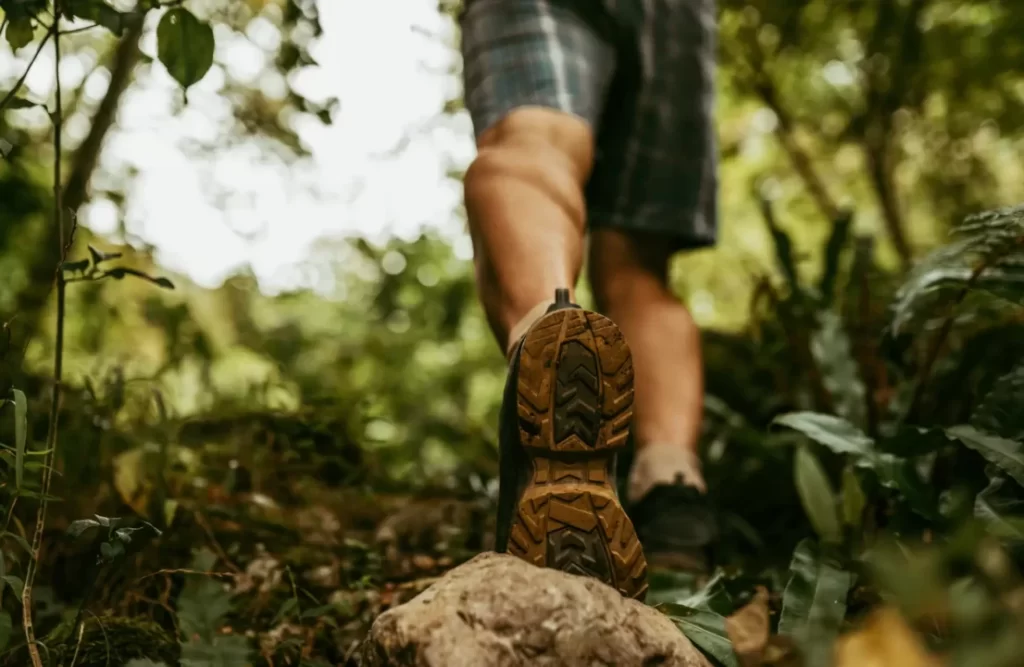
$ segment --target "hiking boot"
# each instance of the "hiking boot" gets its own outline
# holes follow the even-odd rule
[[[655,486],[628,510],[635,524],[638,535],[652,567],[662,567],[698,573],[706,573],[711,569],[712,549],[718,538],[719,531],[715,513],[706,495],[695,488],[684,484],[680,478],[673,484],[660,484]]]
[[[615,478],[616,453],[627,447],[633,412],[633,368],[629,348],[617,327],[605,316],[584,310],[569,301],[568,290],[557,290],[555,302],[543,317],[529,329],[514,352],[506,385],[500,421],[500,463],[496,550],[512,554],[532,564],[599,579],[628,597],[642,600],[647,592],[646,561],[632,523],[620,503]]]

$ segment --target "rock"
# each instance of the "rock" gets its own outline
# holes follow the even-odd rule
[[[624,598],[609,586],[592,579],[536,567],[511,556],[485,552],[453,570],[414,599],[377,617],[362,648],[363,667],[584,667],[711,667],[709,662],[665,615],[642,603]]]

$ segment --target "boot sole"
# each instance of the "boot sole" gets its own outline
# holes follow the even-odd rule
[[[508,552],[532,564],[600,579],[627,597],[643,600],[647,591],[647,565],[637,535],[618,498],[614,476],[614,455],[626,447],[633,416],[633,367],[630,351],[621,333],[612,321],[597,313],[571,307],[546,314],[527,334],[521,349],[518,373],[517,400],[520,439],[530,459],[529,479],[519,499],[509,534]]]

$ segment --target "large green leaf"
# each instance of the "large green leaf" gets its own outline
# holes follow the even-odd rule
[[[739,663],[726,629],[726,618],[708,609],[700,609],[676,603],[667,603],[659,606],[680,629],[692,643],[722,667],[739,667]]]
[[[854,580],[853,574],[841,568],[837,563],[823,556],[818,546],[812,540],[806,539],[797,546],[790,567],[790,576],[783,595],[783,604],[778,629],[779,633],[792,637],[802,648],[808,665],[824,666],[829,664],[832,647],[846,614],[848,595]]]
[[[157,29],[157,47],[159,60],[164,64],[171,76],[186,89],[201,80],[212,66],[215,44],[213,31],[210,25],[197,19],[192,13],[180,6],[167,11],[161,19]]]
[[[861,455],[869,453],[873,448],[873,440],[862,431],[845,419],[827,414],[803,411],[784,414],[776,418],[773,422],[801,432],[812,439],[838,453]]]
[[[808,448],[802,447],[797,450],[795,458],[795,483],[803,507],[813,527],[823,541],[837,544],[842,538],[842,529],[839,517],[835,494],[827,476],[819,461]]]
[[[693,643],[697,646],[717,664],[729,666],[738,665],[734,650],[726,630],[725,614],[732,611],[732,601],[724,585],[724,576],[720,571],[699,590],[684,598],[657,606],[658,609],[666,613]]]
[[[1019,484],[1024,485],[1024,445],[1018,442],[987,433],[969,425],[959,425],[947,429],[947,433],[957,438],[968,447],[976,451],[986,459],[997,466],[1011,477]]]
[[[982,431],[1005,438],[1018,441],[1024,440],[1024,366],[1024,362],[1019,362],[1015,367],[995,381],[992,387],[971,416],[970,424]]]
[[[902,333],[908,323],[924,309],[924,305],[932,303],[934,294],[939,290],[964,282],[970,275],[967,256],[971,243],[969,239],[960,239],[935,250],[917,264],[910,272],[896,294],[892,305],[891,330],[894,335]]]
[[[1024,542],[1024,500],[1021,496],[1020,487],[999,475],[993,475],[988,486],[976,495],[974,507],[974,515],[986,524],[991,532],[1003,538],[1017,542]]]
[[[891,328],[894,334],[899,334],[914,317],[936,302],[934,296],[950,288],[961,290],[967,287],[983,290],[1016,304],[1024,303],[1024,258],[1021,241],[1024,237],[1024,205],[980,213],[969,217],[954,230],[957,237],[954,241],[934,251],[914,268],[896,294],[892,307],[893,314]]]

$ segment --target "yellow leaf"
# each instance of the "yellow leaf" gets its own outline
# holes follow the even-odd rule
[[[726,618],[726,630],[742,667],[755,667],[761,664],[764,651],[769,639],[770,629],[769,610],[768,605],[769,597],[767,589],[762,586],[758,586],[755,594],[749,603]]]
[[[872,614],[860,630],[845,635],[837,642],[834,667],[942,667],[943,661],[928,652],[918,636],[906,623],[902,616],[896,610],[889,608],[882,608]]]
[[[145,452],[143,448],[137,448],[122,453],[114,459],[114,486],[123,501],[140,515],[146,516],[150,493],[153,487],[146,481],[145,458]]]

